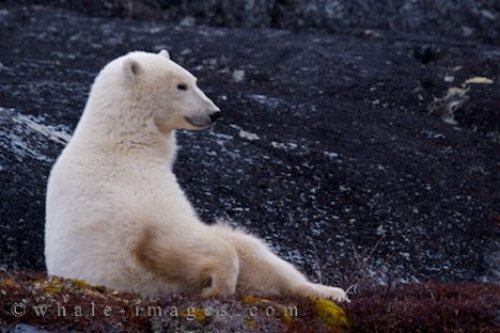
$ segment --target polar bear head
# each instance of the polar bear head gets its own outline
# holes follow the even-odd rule
[[[94,105],[89,109],[97,109],[118,121],[118,119],[123,119],[130,124],[136,123],[140,126],[151,123],[162,132],[168,132],[175,129],[203,129],[213,124],[220,115],[220,109],[197,87],[197,79],[188,71],[171,60],[167,51],[163,50],[159,54],[137,51],[133,52],[112,61],[101,70],[94,83],[89,100]]]

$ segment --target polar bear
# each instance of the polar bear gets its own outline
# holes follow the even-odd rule
[[[175,129],[199,130],[211,126],[220,115],[220,110],[197,86],[195,77],[170,59],[167,50],[158,54],[136,51],[113,60],[101,70],[94,82],[84,111],[72,138],[52,168],[48,181],[46,203],[45,248],[46,265],[49,275],[83,279],[90,283],[104,285],[121,291],[136,292],[144,296],[153,296],[168,292],[207,296],[229,296],[236,292],[267,295],[296,295],[333,298],[339,300],[347,299],[343,289],[311,283],[297,269],[274,254],[263,241],[241,230],[236,230],[223,223],[209,225],[202,222],[180,187],[172,170],[176,150]]]

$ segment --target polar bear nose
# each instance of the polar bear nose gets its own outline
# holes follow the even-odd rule
[[[214,122],[222,116],[222,113],[220,111],[216,111],[216,112],[210,114],[210,118],[212,122]]]

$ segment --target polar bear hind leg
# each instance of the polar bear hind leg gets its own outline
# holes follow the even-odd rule
[[[264,241],[239,229],[234,229],[226,224],[222,223],[218,223],[210,227],[216,235],[229,243],[235,248],[239,258],[239,274],[237,284],[237,291],[244,294],[265,295],[277,295],[281,296],[290,295],[294,295],[308,297],[314,297],[331,298],[338,301],[348,301],[346,293],[340,288],[309,282],[306,277],[293,266],[273,253]]]
[[[151,226],[147,226],[142,229],[142,234],[132,250],[132,255],[138,265],[159,279],[160,283],[172,286],[173,290],[186,294],[205,296],[228,296],[235,293],[239,267],[238,256],[233,247],[221,239],[207,234],[193,234],[187,239],[177,238],[168,238],[163,229]]]

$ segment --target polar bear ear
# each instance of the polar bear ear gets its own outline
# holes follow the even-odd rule
[[[125,72],[127,76],[134,77],[139,73],[140,69],[138,62],[133,59],[126,59],[123,66]]]
[[[158,54],[170,60],[170,56],[168,51],[164,49],[162,49]]]

